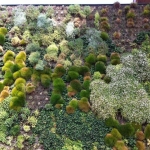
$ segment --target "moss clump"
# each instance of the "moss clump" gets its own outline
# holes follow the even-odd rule
[[[21,78],[17,78],[15,81],[14,85],[20,84],[21,83],[26,84],[26,80],[25,79],[20,77]]]
[[[66,112],[69,114],[73,114],[75,112],[75,108],[70,105],[66,106]]]
[[[79,73],[75,71],[68,71],[68,76],[70,80],[78,79],[79,77]]]
[[[85,97],[89,98],[90,94],[90,92],[86,90],[81,90],[80,95],[81,99],[83,97]]]
[[[21,77],[26,79],[27,80],[31,78],[32,73],[32,69],[28,67],[24,67],[20,69],[20,73]]]
[[[147,125],[144,130],[145,137],[146,139],[150,139],[150,124],[147,124]]]
[[[95,64],[96,60],[96,55],[91,53],[91,54],[88,55],[85,59],[86,62],[91,65]]]
[[[137,146],[138,150],[145,150],[146,148],[145,143],[141,141],[137,141],[136,144],[136,148]]]
[[[109,38],[109,36],[107,32],[101,32],[101,33],[100,37],[105,41],[107,41]]]
[[[84,75],[89,72],[89,67],[85,66],[81,66],[80,68],[79,66],[79,74]]]
[[[102,54],[99,54],[97,57],[97,61],[101,61],[105,63],[107,62],[107,56]]]
[[[121,140],[122,138],[122,136],[119,131],[115,128],[113,128],[111,132],[111,133],[117,140]]]
[[[26,61],[26,55],[25,51],[21,51],[16,55],[16,59],[15,57],[16,61],[18,59],[22,59],[20,60]]]
[[[105,62],[99,61],[95,64],[95,71],[99,71],[101,74],[105,74],[106,72],[106,67],[104,63]]]
[[[46,88],[48,88],[50,86],[51,80],[50,76],[46,74],[41,74],[40,78],[41,76],[41,84]]]
[[[66,73],[66,71],[64,67],[60,64],[56,66],[54,70],[54,74],[55,73],[60,77]]]
[[[115,146],[114,147],[118,150],[128,150],[128,149],[125,145],[124,141],[118,140],[115,144]]]
[[[91,82],[90,80],[85,80],[83,83],[82,87],[86,90],[89,91],[89,87]]]
[[[104,78],[104,80],[106,83],[110,83],[111,82],[111,78],[109,76],[105,75]]]
[[[81,111],[85,112],[89,112],[91,107],[90,106],[90,105],[87,98],[86,97],[82,97],[81,100],[78,101],[78,106]]]
[[[111,117],[105,120],[105,125],[108,127],[112,127],[116,128],[120,125],[119,124],[118,120],[115,119]]]
[[[6,50],[8,51],[4,54],[3,59],[4,64],[7,60],[11,60],[14,61],[14,59],[15,53],[13,51],[9,50]]]
[[[25,88],[27,93],[33,93],[31,92],[35,91],[35,86],[32,82],[28,82],[30,83],[27,83]]]
[[[136,139],[142,141],[145,139],[145,135],[144,135],[143,131],[137,131],[136,134]]]
[[[66,87],[64,82],[61,78],[57,78],[53,80],[53,84],[54,90],[55,91],[62,93],[65,89]]]
[[[133,128],[132,124],[128,123],[126,124],[120,125],[119,124],[118,129],[122,136],[126,138],[130,137],[134,135],[135,131],[134,126]]]
[[[0,35],[0,45],[2,45],[3,46],[5,41],[5,37],[1,32]]]
[[[70,83],[70,86],[75,90],[78,92],[80,92],[82,88],[80,81],[75,79],[76,80],[72,80]]]
[[[0,27],[0,33],[4,35],[5,36],[8,32],[7,28],[3,27]]]
[[[53,106],[55,106],[57,104],[63,104],[64,102],[60,94],[54,93],[53,93],[50,98],[50,101]]]
[[[4,89],[4,85],[1,81],[0,84],[0,92]]]
[[[78,100],[74,98],[69,102],[69,105],[73,107],[75,110],[78,106]]]
[[[105,144],[110,147],[113,147],[117,141],[117,140],[113,135],[109,133],[109,134],[106,135],[104,139]]]
[[[111,52],[110,61],[111,59],[111,64],[114,65],[120,64],[120,57],[119,53],[113,52],[112,54]]]

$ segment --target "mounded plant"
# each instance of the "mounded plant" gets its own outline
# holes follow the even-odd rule
[[[66,112],[69,114],[73,114],[75,112],[75,108],[70,105],[67,105],[66,108]]]
[[[120,125],[119,124],[118,120],[115,119],[111,117],[107,118],[105,121],[105,125],[109,127],[113,127],[116,128]]]
[[[62,98],[60,94],[54,93],[53,93],[50,98],[50,103],[54,106],[57,104],[63,104],[64,102],[64,100]]]
[[[80,94],[80,98],[85,97],[89,98],[90,94],[91,93],[87,90],[81,90]]]
[[[78,107],[78,100],[74,98],[69,102],[69,105],[75,109]]]
[[[91,65],[95,64],[96,60],[96,55],[91,53],[85,58],[85,61]]]
[[[143,131],[137,131],[135,135],[136,135],[136,139],[142,141],[145,139],[145,135],[144,135]]]
[[[113,128],[110,133],[118,140],[121,140],[122,138],[122,136],[119,131],[115,128]]]
[[[75,79],[76,80],[72,80],[70,83],[70,86],[75,90],[79,92],[81,91],[82,87],[82,86],[79,80]]]
[[[119,140],[115,143],[114,147],[118,150],[128,150],[128,149],[125,145],[124,141],[120,140]]]
[[[30,83],[27,83],[25,88],[27,93],[33,93],[31,92],[35,91],[35,86],[32,82],[28,82]]]
[[[150,139],[150,124],[147,124],[144,130],[145,137],[146,139]]]
[[[51,80],[50,76],[46,74],[41,74],[40,79],[41,77],[41,84],[46,88],[48,88],[50,86]]]
[[[14,85],[20,84],[21,83],[26,84],[26,80],[25,79],[20,77],[21,78],[17,78],[15,81]]]
[[[2,45],[3,46],[5,41],[5,37],[1,32],[0,35],[0,45]]]
[[[99,54],[97,57],[97,61],[101,61],[105,63],[107,62],[107,56],[102,54]]]
[[[23,59],[21,60],[26,61],[26,55],[25,51],[21,51],[16,55],[15,59]]]
[[[28,67],[24,67],[20,69],[20,73],[21,77],[26,79],[26,80],[31,78],[32,73],[32,69]]]
[[[66,86],[63,80],[61,79],[63,78],[57,78],[53,80],[53,85],[54,89],[53,90],[61,93],[65,90]]]
[[[89,112],[91,108],[87,98],[86,97],[82,97],[81,100],[78,101],[78,106],[81,111],[85,112]]]
[[[106,72],[106,67],[104,63],[105,62],[99,61],[97,63],[96,61],[95,67],[95,71],[99,71],[101,74],[105,74]]]
[[[60,77],[66,73],[66,71],[64,67],[62,67],[64,66],[60,64],[58,65],[54,68],[54,73],[56,73],[59,77],[60,75]]]
[[[9,50],[7,50],[5,54],[3,56],[3,60],[4,64],[7,60],[11,60],[14,61],[15,53],[13,51]]]
[[[105,144],[110,147],[113,147],[117,141],[117,140],[113,135],[109,133],[109,134],[106,135],[104,139]]]
[[[141,141],[137,141],[136,144],[136,148],[137,146],[138,150],[145,150],[146,148],[145,143]]]
[[[75,71],[68,71],[68,76],[70,80],[78,79],[79,77],[79,73]]]

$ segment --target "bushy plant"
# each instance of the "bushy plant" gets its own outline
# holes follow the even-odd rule
[[[101,35],[100,35],[103,40],[106,41],[110,38],[109,37],[108,33],[104,32],[101,32]]]
[[[91,65],[95,64],[96,60],[96,56],[94,54],[90,53],[85,59],[85,61]]]
[[[54,69],[54,73],[56,73],[59,77],[60,75],[60,77],[66,73],[66,71],[64,67],[62,66],[64,65],[59,65],[61,64],[57,65]]]
[[[1,32],[0,35],[0,45],[2,45],[3,46],[5,41],[5,37]]]
[[[75,71],[68,71],[68,76],[70,80],[78,79],[79,77],[79,73]]]
[[[107,56],[105,55],[99,54],[97,57],[97,61],[101,61],[105,63],[107,62]]]
[[[75,112],[75,108],[70,105],[68,105],[67,104],[66,109],[67,114],[73,114]]]
[[[90,94],[91,93],[87,90],[81,90],[80,94],[80,98],[85,97],[89,98]]]
[[[145,150],[146,148],[145,143],[141,141],[137,141],[136,144],[136,148],[137,146],[138,150]]]
[[[145,137],[146,139],[150,139],[150,124],[147,124],[147,125],[144,130]]]
[[[3,56],[3,60],[4,64],[7,60],[14,60],[15,54],[13,51],[9,50],[7,50],[7,51]]]
[[[31,52],[31,54],[30,54],[28,59],[31,64],[34,65],[37,63],[40,58],[40,54],[37,50],[36,52]]]
[[[12,127],[10,131],[10,134],[14,136],[18,135],[20,132],[20,126],[18,125],[16,125]]]
[[[136,139],[142,141],[145,139],[145,135],[144,135],[143,131],[137,131],[135,135],[136,135]]]
[[[7,28],[5,27],[0,27],[0,33],[4,35],[5,36],[8,32]]]
[[[72,4],[74,5],[69,5],[68,9],[68,13],[72,14],[70,15],[75,15],[79,14],[81,7],[80,9],[80,5],[76,4]]]
[[[75,110],[78,106],[78,100],[74,98],[69,102],[69,105],[73,107]]]
[[[57,104],[63,104],[64,102],[64,101],[61,96],[60,94],[54,93],[56,94],[53,93],[50,98],[50,103],[54,106]]]
[[[109,127],[113,127],[116,128],[120,125],[119,124],[118,120],[115,119],[111,117],[107,118],[105,121],[105,125]]]
[[[25,79],[20,77],[21,78],[17,78],[15,81],[14,85],[20,84],[21,83],[26,84],[26,80]]]
[[[105,62],[99,61],[97,63],[96,61],[95,67],[95,71],[99,71],[101,74],[105,74],[106,72],[106,67],[104,63]]]
[[[40,79],[41,77],[41,84],[46,88],[48,88],[50,86],[51,80],[50,76],[46,74],[41,74]]]
[[[80,81],[76,79],[75,79],[70,82],[70,86],[75,90],[79,92],[81,91],[82,87]]]
[[[122,138],[122,136],[119,131],[115,128],[113,128],[110,133],[111,134],[118,140],[121,140]]]
[[[39,44],[40,43],[29,43],[26,47],[25,51],[26,49],[26,53],[29,53],[39,51],[41,50]]]
[[[20,71],[19,71],[22,78],[26,79],[26,80],[31,78],[32,73],[32,69],[28,67],[23,67],[23,69],[22,67]]]
[[[110,147],[113,147],[117,141],[117,140],[112,134],[108,134],[106,135],[104,140],[106,145]]]
[[[65,90],[66,86],[64,82],[61,78],[57,78],[53,80],[53,85],[54,91],[60,92],[61,93]]]

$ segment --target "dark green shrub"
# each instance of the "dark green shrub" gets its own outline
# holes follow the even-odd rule
[[[133,128],[132,124],[128,123],[126,124],[120,125],[118,126],[118,130],[121,134],[122,136],[126,138],[130,137],[134,135],[135,131],[134,126]]]
[[[112,53],[111,54],[110,58],[111,60],[114,59],[119,59],[120,57],[119,53],[115,52],[114,52]]]
[[[79,14],[80,10],[81,10],[80,5],[76,4],[71,4],[73,5],[69,5],[68,9],[68,13],[72,14],[73,15]]]
[[[70,86],[75,90],[79,92],[81,91],[82,87],[80,81],[75,79],[76,80],[72,80],[70,83]]]
[[[85,97],[89,98],[90,94],[90,92],[86,90],[81,90],[80,94],[80,98]]]
[[[105,120],[105,124],[107,127],[111,127],[116,128],[120,125],[119,124],[118,120],[115,119],[111,117]]]
[[[5,72],[4,77],[5,78],[13,79],[13,75],[11,71],[9,70]]]
[[[62,98],[60,94],[53,93],[50,98],[50,101],[53,106],[55,106],[57,104],[63,104],[64,100],[63,102]]]
[[[109,37],[108,33],[104,32],[101,32],[101,35],[100,35],[103,40],[106,41],[110,38]]]
[[[41,84],[46,88],[48,88],[50,86],[51,80],[50,76],[46,74],[41,74]]]
[[[85,58],[85,61],[91,65],[95,64],[96,60],[96,55],[91,53]]]
[[[110,83],[111,82],[111,78],[109,76],[105,75],[104,78],[104,80],[106,83]]]
[[[97,57],[97,61],[101,61],[105,63],[107,62],[107,56],[102,54],[99,54]]]
[[[107,134],[104,140],[106,145],[110,147],[113,147],[117,141],[117,139],[111,134]]]
[[[53,83],[54,91],[57,91],[61,93],[64,91],[66,86],[65,85],[64,81],[60,78],[57,78],[53,80]]]
[[[82,87],[86,90],[89,90],[90,82],[90,80],[85,80],[83,83]]]
[[[79,73],[80,72],[80,68],[77,66],[70,66],[68,71],[74,71]]]
[[[111,64],[114,65],[120,64],[120,58],[118,59],[113,59],[111,60]]]
[[[105,62],[99,61],[95,64],[95,71],[99,71],[101,74],[105,74],[106,72],[106,67],[104,63]]]
[[[79,73],[75,71],[68,71],[68,77],[72,80],[80,78],[79,77]]]
[[[146,139],[150,139],[150,124],[147,124],[147,125],[144,130],[145,137]]]
[[[85,66],[81,66],[79,69],[79,74],[84,75],[89,72],[89,67]]]
[[[15,136],[19,134],[20,132],[20,126],[18,125],[16,125],[12,127],[10,131],[10,134],[13,136]]]

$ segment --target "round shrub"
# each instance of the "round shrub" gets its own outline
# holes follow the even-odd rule
[[[80,98],[85,97],[89,98],[90,94],[90,92],[86,90],[81,90],[80,94]]]
[[[80,81],[75,79],[76,80],[72,80],[70,83],[70,86],[75,90],[78,92],[80,92],[82,88]]]
[[[109,36],[107,32],[101,32],[101,35],[100,35],[103,40],[106,41],[109,39]]]
[[[19,90],[15,87],[14,87],[11,92],[11,94],[13,97],[18,95]],[[21,83],[19,84],[24,84],[22,83]],[[19,85],[18,83],[17,85]]]
[[[35,91],[35,85],[32,83],[30,82],[26,84],[26,92],[29,93],[33,93],[31,92]]]
[[[31,80],[36,86],[40,81],[41,79],[39,74],[33,73],[31,76]]]
[[[119,124],[118,120],[115,119],[111,117],[109,117],[109,118],[105,120],[105,124],[107,127],[111,127],[116,128],[120,125]]]
[[[91,84],[90,80],[85,80],[83,83],[82,87],[86,90],[89,90],[90,82]]]
[[[99,54],[97,57],[97,61],[101,61],[105,63],[107,62],[107,56],[102,54]]]
[[[81,111],[85,112],[89,112],[91,107],[90,106],[90,105],[87,98],[86,97],[82,97],[81,100],[78,101],[78,106]]]
[[[64,81],[60,78],[55,78],[57,79],[54,79],[53,83],[54,91],[57,91],[61,93],[64,91],[66,86],[65,85]]]
[[[141,141],[137,141],[136,144],[136,148],[137,146],[138,150],[145,150],[146,148],[145,143]]]
[[[27,80],[31,78],[32,73],[32,69],[28,67],[23,67],[22,69],[21,67],[20,73],[21,77],[26,79]]]
[[[11,97],[10,100],[9,108],[12,109],[16,110],[20,110],[22,106],[23,107],[25,104],[25,99],[24,99],[17,97]]]
[[[9,78],[5,78],[3,81],[3,84],[6,86],[11,86],[14,82],[14,80]]]
[[[19,83],[18,85],[17,83],[13,89],[15,88],[19,91],[25,92],[25,84],[23,83]]]
[[[60,77],[66,73],[66,72],[65,68],[61,65],[57,65],[54,70],[54,73],[58,74],[59,77],[60,75]]]
[[[122,136],[116,128],[114,128],[111,130],[111,134],[118,140],[121,140],[122,138]]]
[[[7,70],[4,75],[4,79],[5,78],[13,79],[13,73],[9,70]]]
[[[144,135],[143,131],[137,131],[136,134],[136,139],[142,141],[145,139],[145,135]]]
[[[119,53],[115,52],[114,52],[112,53],[111,54],[110,58],[111,60],[114,59],[119,59],[120,57]]]
[[[51,80],[50,76],[46,74],[41,74],[40,78],[41,76],[41,84],[46,88],[48,88],[50,86]]]
[[[112,59],[111,61],[111,64],[114,65],[120,64],[120,58],[116,59]]]
[[[147,124],[147,125],[144,130],[145,137],[146,139],[150,139],[150,124]]]
[[[12,60],[13,62],[15,54],[13,51],[9,50],[7,50],[7,51],[3,56],[3,60],[4,64],[7,60]]]
[[[26,61],[26,55],[25,51],[20,51],[16,56],[15,60],[20,59],[24,61]]]
[[[105,75],[104,78],[105,83],[110,83],[111,82],[111,78],[109,76]]]
[[[96,55],[91,53],[85,58],[85,61],[91,65],[95,64],[96,60]]]
[[[14,85],[20,84],[21,83],[26,84],[26,80],[25,79],[20,77],[21,78],[17,78],[15,81]]]
[[[111,134],[107,134],[104,139],[105,144],[110,147],[113,147],[117,141],[117,139]]]
[[[8,60],[7,60],[4,65],[6,67],[10,69],[11,70],[12,70],[14,65],[14,61]]]
[[[32,52],[39,51],[41,50],[39,44],[37,43],[29,43],[26,47],[26,52],[28,53]]]
[[[79,77],[79,73],[75,71],[68,71],[68,77],[72,80],[80,78]]]
[[[6,35],[8,31],[7,28],[3,27],[0,27],[0,33],[4,35],[5,36]]]
[[[79,66],[79,74],[84,75],[89,72],[89,67],[85,66],[81,66],[80,68]]]
[[[69,105],[75,109],[78,107],[78,100],[74,98],[69,102]]]
[[[99,71],[101,74],[105,74],[106,72],[106,67],[104,63],[105,62],[99,61],[95,64],[95,71]]]
[[[126,138],[130,137],[134,135],[135,131],[134,127],[129,123],[125,123],[127,124],[120,125],[118,126],[118,130],[121,134],[122,136]]]
[[[57,104],[62,104],[63,102],[61,95],[56,93],[53,93],[50,98],[50,101],[53,106],[55,106]]]
[[[66,106],[66,112],[69,114],[73,114],[75,112],[75,108],[70,105]]]
[[[15,62],[19,69],[20,69],[26,66],[25,62],[21,59],[15,59]]]

